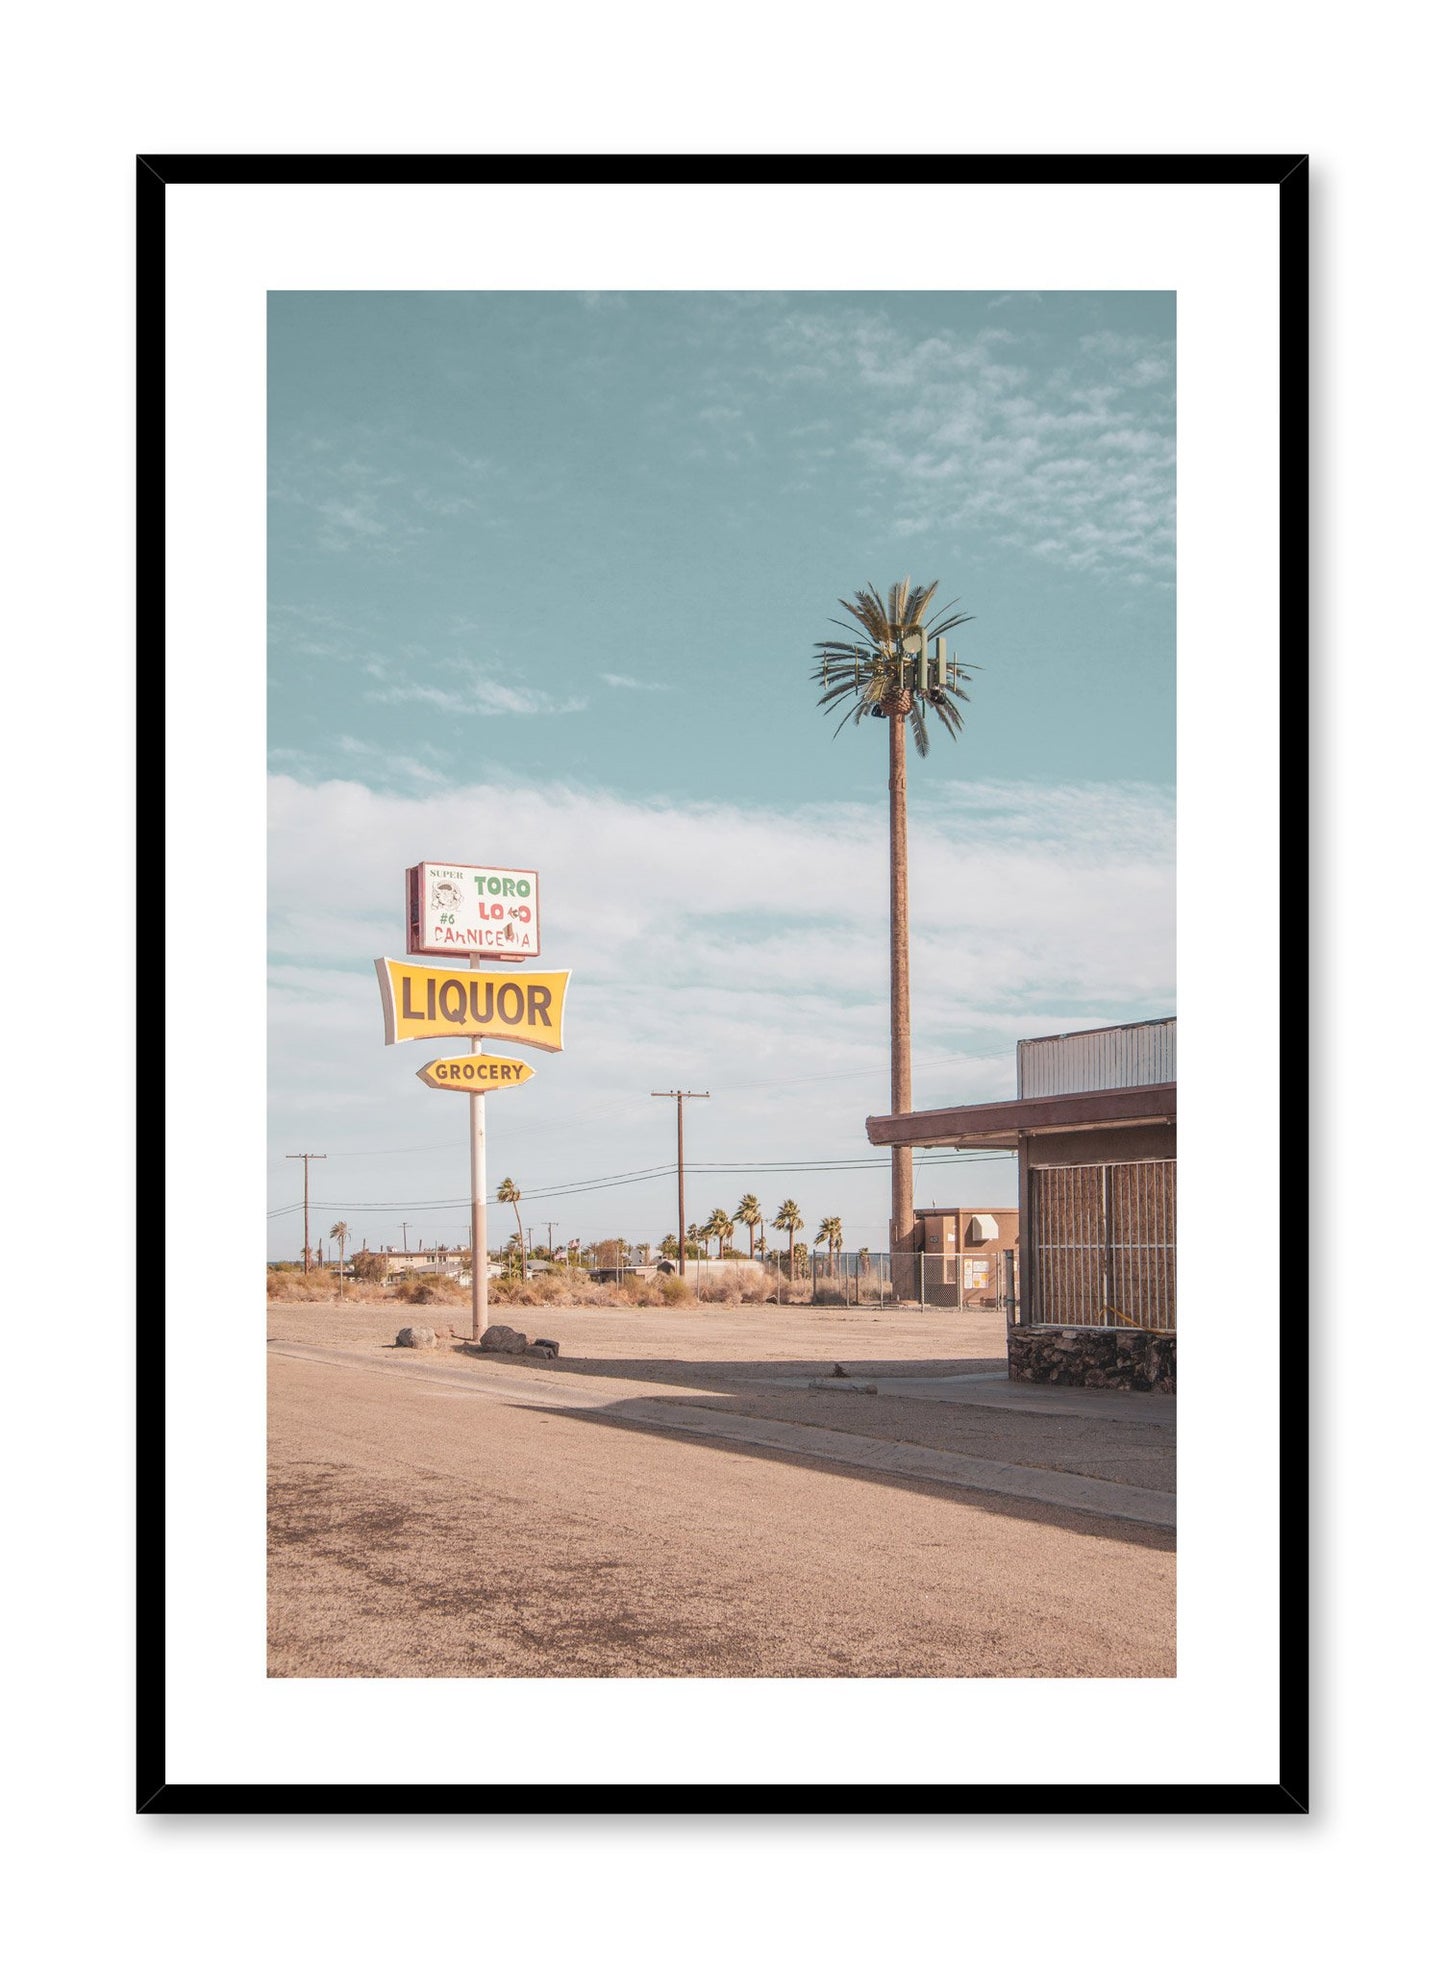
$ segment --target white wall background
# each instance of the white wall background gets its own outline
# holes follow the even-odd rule
[[[138,150],[896,149],[1215,151],[1309,148],[1313,154],[1316,326],[1317,1201],[1317,1224],[1364,1197],[1407,1221],[1425,1197],[1410,1143],[1430,1090],[1379,1086],[1366,1067],[1402,1015],[1417,1023],[1425,935],[1429,816],[1412,805],[1437,776],[1424,655],[1438,630],[1424,597],[1437,440],[1430,67],[1412,47],[1414,12],[1376,8],[1367,39],[1330,34],[1316,9],[1220,4],[1206,19],[1142,4],[1032,8],[1006,22],[908,4],[889,13],[557,8],[529,16],[441,4],[407,24],[392,9],[257,5],[242,16],[151,4],[101,15],[31,14],[11,36],[5,365],[22,437],[5,484],[21,616],[8,637],[6,832],[17,873],[10,1136],[16,1223],[59,1250],[83,1234],[128,1253],[133,1210],[123,1060],[136,912],[128,886],[132,154]],[[102,1261],[99,1293],[60,1271],[10,1290],[12,1614],[8,1624],[13,1855],[37,1961],[109,1961],[124,1948],[159,1964],[526,1958],[548,1964],[604,1951],[658,1963],[981,1955],[1021,1963],[1211,1962],[1413,1955],[1416,1924],[1428,1930],[1427,1555],[1412,1499],[1432,1493],[1433,1388],[1391,1379],[1376,1342],[1385,1309],[1324,1271],[1317,1271],[1317,1807],[1310,1821],[651,1823],[136,1820],[132,1815],[129,1261]],[[91,866],[112,861],[118,884],[87,960],[105,995],[75,1003],[75,1030],[36,1031],[26,1015],[44,942],[45,868]],[[857,244],[914,273],[907,212]],[[56,1062],[64,1047],[94,1049],[107,1075],[70,1093]],[[1089,1875],[1113,1881],[1108,1918],[1080,1920],[1075,1889]],[[1224,668],[1220,721],[1241,715],[1250,683]],[[134,1171],[144,1225],[160,1179],[153,1150]],[[1230,570],[1216,570],[1222,654],[1230,648]],[[1300,761],[1311,733],[1297,705]]]

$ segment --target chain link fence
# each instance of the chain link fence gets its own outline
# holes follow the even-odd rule
[[[790,1270],[787,1252],[769,1253],[763,1262],[769,1274],[769,1297],[780,1303],[880,1307],[910,1303],[943,1308],[988,1307],[1014,1316],[1014,1255],[1012,1251],[963,1258],[908,1250],[877,1252],[866,1250],[826,1252],[798,1247]]]
[[[1011,1250],[963,1257],[906,1250],[877,1252],[866,1249],[832,1252],[798,1244],[791,1260],[785,1248],[755,1258],[686,1258],[685,1283],[701,1297],[740,1296],[743,1300],[795,1305],[885,1307],[912,1303],[941,1308],[989,1307],[1016,1319],[1014,1254]],[[675,1259],[643,1265],[586,1266],[577,1274],[599,1284],[623,1285],[628,1279],[678,1275]]]

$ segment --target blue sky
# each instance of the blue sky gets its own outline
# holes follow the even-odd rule
[[[420,1086],[425,1045],[384,1048],[372,958],[403,953],[402,871],[422,857],[537,867],[542,883],[545,967],[572,968],[567,1051],[489,1107],[489,1180],[511,1174],[530,1200],[523,1217],[560,1235],[660,1237],[674,1220],[672,1116],[651,1088],[709,1088],[689,1112],[689,1219],[755,1190],[769,1210],[795,1196],[808,1223],[841,1214],[848,1244],[883,1243],[889,1176],[863,1135],[863,1116],[887,1109],[886,742],[880,722],[831,736],[810,672],[840,597],[868,581],[933,580],[975,618],[950,643],[976,670],[964,736],[911,759],[915,1106],[1008,1094],[1017,1037],[1173,1010],[1174,312],[1171,294],[311,294],[272,295],[270,329],[271,1256],[295,1256],[301,1242],[297,1150],[314,1149],[312,1236],[339,1215],[372,1244],[461,1239],[467,1178],[463,1107]],[[921,1162],[917,1200],[1002,1205],[1013,1198],[1013,1164]]]

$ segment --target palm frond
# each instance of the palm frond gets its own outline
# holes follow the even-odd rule
[[[946,617],[930,625],[927,630],[929,637],[934,638],[975,619],[966,613]]]
[[[917,628],[930,641],[975,619],[952,600],[930,618],[939,582],[913,584],[907,575],[888,586],[887,597],[871,583],[838,601],[847,618],[828,618],[843,635],[814,642],[813,679],[821,688],[817,706],[828,711],[842,708],[833,737],[848,723],[859,724],[865,716],[908,716],[917,753],[925,757],[931,747],[926,714],[935,709],[944,730],[955,739],[965,723],[953,700],[969,703],[966,685],[981,666],[951,659],[941,686],[924,693],[910,690],[911,668],[902,661],[901,642],[904,633]]]
[[[939,584],[935,581],[926,587],[915,588],[909,598],[905,610],[905,622],[911,626],[921,624],[927,609]]]
[[[850,699],[863,693],[850,681],[832,686],[829,690],[820,695],[816,701],[817,707],[826,710],[846,698]]]
[[[859,622],[872,640],[876,643],[885,643],[888,639],[888,621],[887,612],[875,588],[857,591],[853,602],[840,597],[840,605]]]
[[[964,723],[963,719],[946,697],[942,697],[934,704],[940,720],[950,736],[956,738]]]

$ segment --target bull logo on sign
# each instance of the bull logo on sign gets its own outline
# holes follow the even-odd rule
[[[432,882],[431,905],[434,910],[455,910],[461,907],[464,901],[464,895],[460,884],[446,879],[439,879]]]

